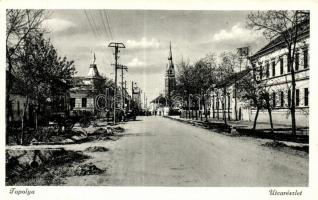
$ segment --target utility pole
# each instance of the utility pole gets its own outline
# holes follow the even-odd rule
[[[146,95],[144,91],[144,109],[146,109],[146,105],[145,107],[146,103]]]
[[[131,85],[131,98],[130,105],[130,109],[132,109],[131,103],[133,102],[134,98],[133,99],[134,90],[133,86],[134,82],[132,80]]]
[[[127,90],[126,79],[124,82],[124,91],[125,89],[124,97],[124,101],[123,106],[124,104],[124,110],[126,110],[125,106],[126,96]]]
[[[128,71],[128,67],[124,65],[118,64],[117,65],[117,69],[121,69],[121,105],[123,109],[124,107],[124,86],[123,88],[124,82],[124,70],[123,72],[124,68],[126,72]]]
[[[118,53],[120,52],[119,49],[120,48],[125,48],[125,45],[122,43],[111,42],[108,46],[109,47],[111,47],[115,49],[114,58],[115,56],[115,65],[114,63],[115,69],[115,87],[114,91],[113,114],[113,120],[115,126],[116,123],[116,104],[117,88],[117,79],[118,57],[119,59]]]

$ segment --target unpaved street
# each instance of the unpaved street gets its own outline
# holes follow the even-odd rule
[[[254,138],[242,137],[231,137],[196,127],[160,117],[150,116],[152,117],[139,117],[137,122],[129,122],[123,125],[126,130],[123,137],[116,141],[101,141],[90,144],[83,144],[83,149],[89,145],[104,146],[110,149],[108,152],[100,152],[88,153],[92,158],[85,162],[93,162],[97,167],[107,169],[104,174],[76,177],[69,177],[66,181],[66,185],[92,185],[129,186],[307,186],[308,182],[308,158],[304,158],[265,147],[260,145],[265,142]]]

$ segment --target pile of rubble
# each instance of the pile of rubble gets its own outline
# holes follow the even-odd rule
[[[104,172],[104,170],[100,169],[93,164],[91,163],[86,163],[88,164],[83,164],[76,166],[73,170],[73,175],[75,176],[79,176],[92,175],[99,174]]]
[[[115,133],[121,133],[125,130],[122,127],[118,126],[113,126],[107,125],[107,122],[93,122],[87,127],[82,127],[79,122],[75,124],[71,131],[67,131],[59,134],[55,134],[48,137],[45,141],[41,140],[37,140],[36,138],[33,138],[30,143],[31,145],[56,144],[69,144],[80,143],[93,140],[116,140],[120,137]]]
[[[104,152],[109,151],[109,149],[105,147],[99,146],[92,146],[94,147],[89,147],[85,149],[85,151],[94,152]]]
[[[68,151],[63,148],[47,148],[30,147],[26,148],[8,148],[6,151],[6,183],[9,185],[15,185],[20,182],[22,184],[39,185],[54,182],[53,178],[54,176],[51,172],[52,168],[60,169],[66,164],[73,165],[73,163],[80,162],[90,157],[85,155],[81,152],[73,151]]]

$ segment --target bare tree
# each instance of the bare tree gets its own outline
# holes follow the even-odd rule
[[[27,37],[32,34],[43,31],[40,26],[45,18],[45,14],[44,10],[29,10],[11,9],[6,10],[6,61],[8,69],[7,83],[6,100],[6,121],[8,126],[9,118],[12,113],[10,104],[10,95],[12,87],[12,78],[11,74],[14,66],[17,62],[17,56]],[[8,137],[6,137],[6,141],[8,144]],[[8,131],[5,132],[8,133]]]
[[[295,106],[295,96],[296,84],[294,63],[296,51],[296,46],[300,38],[300,35],[303,28],[304,23],[309,22],[309,11],[297,11],[263,11],[253,12],[248,15],[247,25],[252,28],[256,30],[262,31],[263,35],[269,40],[272,41],[277,38],[281,38],[283,43],[284,48],[286,48],[287,52],[287,65],[290,70],[291,74],[292,83],[291,106],[290,106],[292,125],[292,133],[296,134]]]

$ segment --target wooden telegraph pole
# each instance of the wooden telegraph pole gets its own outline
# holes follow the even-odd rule
[[[116,106],[117,102],[116,104],[117,88],[117,77],[118,61],[118,57],[119,59],[118,53],[120,52],[119,49],[120,48],[125,48],[125,45],[122,43],[111,42],[108,46],[109,47],[111,47],[115,49],[114,58],[115,56],[115,65],[114,63],[115,69],[115,86],[114,93],[113,112],[113,116],[114,120],[113,118],[114,126],[116,123]]]

